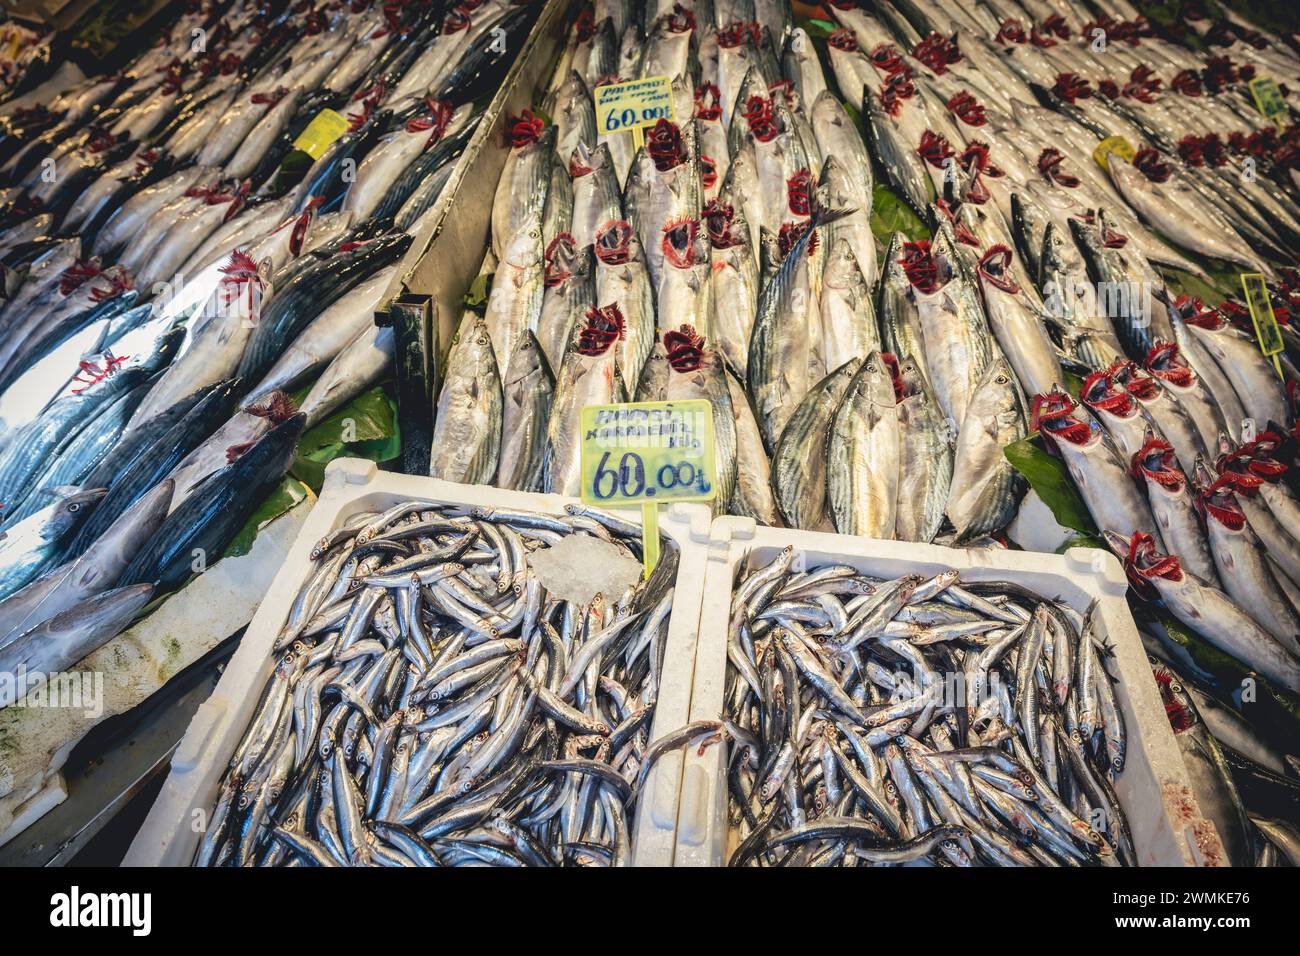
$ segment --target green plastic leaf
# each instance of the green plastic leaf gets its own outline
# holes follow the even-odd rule
[[[480,273],[472,282],[464,297],[464,306],[480,314],[484,314],[491,289],[494,273]]]
[[[930,231],[905,201],[885,183],[877,181],[874,188],[871,227],[873,233],[886,247],[894,231],[902,232],[909,240],[916,241],[930,238]]]
[[[292,476],[316,492],[321,489],[326,466],[335,458],[343,456],[367,458],[379,462],[389,461],[400,455],[401,443],[396,417],[396,405],[381,385],[364,393],[304,434],[289,470]]]
[[[348,445],[342,442],[336,442],[305,453],[301,447],[289,469],[288,473],[318,493],[323,485],[325,470],[329,462],[344,455]]]
[[[382,387],[376,387],[362,394],[335,413],[304,433],[299,444],[299,455],[310,452],[338,443],[351,443],[386,438],[394,434],[395,418],[392,407]]]
[[[395,433],[390,437],[355,443],[350,446],[349,455],[382,463],[393,460],[401,456],[401,440],[400,435]]]
[[[1064,464],[1035,444],[1036,433],[1027,438],[1004,447],[1004,455],[1028,482],[1052,513],[1059,525],[1097,538],[1098,531]]]
[[[1109,551],[1108,545],[1103,539],[1095,535],[1078,532],[1056,549],[1056,553],[1063,554],[1067,551],[1074,548],[1085,548]]]
[[[544,124],[548,126],[553,125],[554,122],[548,113],[538,106],[533,106],[531,109],[533,114],[544,122]]]
[[[836,29],[836,25],[825,20],[815,19],[811,19],[801,20],[798,25],[812,38],[817,39],[827,39]]]
[[[258,508],[228,546],[222,557],[235,557],[248,553],[258,533],[262,527],[309,498],[309,491],[301,482],[287,476]]]
[[[1188,295],[1198,297],[1210,306],[1218,306],[1228,297],[1233,296],[1240,298],[1242,292],[1239,273],[1207,269],[1213,281],[1208,283],[1202,278],[1182,270],[1171,268],[1161,268],[1160,271],[1172,296]]]

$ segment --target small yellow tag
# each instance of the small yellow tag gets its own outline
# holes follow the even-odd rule
[[[597,129],[602,135],[641,129],[653,125],[662,119],[675,120],[671,81],[668,76],[658,76],[597,87],[594,92]]]
[[[350,121],[332,109],[324,109],[314,117],[293,143],[293,147],[307,153],[315,160],[320,158],[328,147],[351,127]]]
[[[1286,125],[1286,119],[1289,113],[1287,104],[1276,81],[1269,77],[1259,77],[1250,81],[1249,86],[1259,112],[1264,116],[1272,120],[1280,129]]]
[[[1127,161],[1132,161],[1136,154],[1131,144],[1123,136],[1115,135],[1103,139],[1093,151],[1093,158],[1103,169],[1109,172],[1109,158],[1111,154],[1117,154]]]
[[[1244,294],[1252,319],[1257,339],[1262,353],[1266,356],[1271,357],[1280,377],[1284,377],[1281,368],[1280,361],[1275,357],[1285,349],[1285,343],[1280,331],[1269,297],[1263,274],[1241,274],[1241,280]]]

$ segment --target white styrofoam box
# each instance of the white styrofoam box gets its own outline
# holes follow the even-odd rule
[[[1072,548],[1064,556],[999,550],[970,550],[756,526],[751,518],[721,517],[713,522],[690,715],[691,720],[717,719],[722,715],[727,669],[727,632],[734,584],[742,567],[751,568],[767,565],[786,545],[795,548],[796,569],[811,569],[833,563],[846,563],[874,576],[893,578],[909,573],[929,575],[951,567],[960,571],[962,582],[1011,582],[1085,612],[1095,597],[1100,600],[1100,635],[1114,650],[1106,665],[1114,677],[1128,735],[1127,761],[1115,787],[1131,829],[1140,865],[1190,866],[1224,858],[1213,825],[1199,814],[1186,772],[1125,599],[1127,580],[1117,560],[1105,551]],[[728,831],[725,747],[712,745],[702,752],[688,747],[680,801],[675,866],[724,866],[737,841]]]
[[[169,776],[124,861],[125,865],[188,866],[201,838],[202,825],[216,801],[220,780],[261,696],[276,660],[271,650],[295,598],[313,566],[308,554],[319,540],[357,513],[381,511],[404,501],[423,501],[431,504],[521,510],[559,516],[576,498],[506,491],[487,486],[457,484],[431,478],[380,472],[372,461],[339,458],[328,466],[321,494],[208,702],[200,706],[173,758]],[[706,506],[677,504],[663,510],[659,530],[678,546],[680,559],[652,733],[652,739],[685,723],[689,709],[711,513]],[[633,864],[670,866],[673,855],[681,761],[663,760],[654,769],[645,784],[635,822]],[[639,523],[640,512],[630,510],[619,514]]]

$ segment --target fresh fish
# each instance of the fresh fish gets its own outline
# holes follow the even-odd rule
[[[1151,535],[1139,532],[1127,538],[1106,529],[1106,541],[1121,558],[1133,579],[1149,585],[1177,619],[1217,648],[1292,693],[1300,692],[1300,661],[1222,591],[1197,578],[1182,568],[1177,556],[1161,554]]]
[[[1184,326],[1216,364],[1223,375],[1231,384],[1255,430],[1267,427],[1268,422],[1288,424],[1289,420],[1283,387],[1269,361],[1261,354],[1253,341],[1232,327],[1217,310],[1204,308],[1198,300],[1187,300],[1179,305]],[[1229,420],[1227,424],[1240,430],[1247,428],[1244,424]]]
[[[832,520],[838,533],[886,539],[893,538],[896,522],[902,435],[891,369],[874,348],[860,363],[832,420],[828,444],[827,495]],[[857,267],[850,256],[850,265]]]
[[[989,365],[979,386],[973,395],[966,418],[957,437],[950,493],[945,513],[957,531],[957,541],[969,540],[1004,527],[1015,514],[1019,475],[1003,453],[1004,447],[1026,437],[1027,432],[1026,411],[1018,383],[1007,361],[998,358]]]
[[[951,485],[953,466],[952,434],[919,366],[910,355],[899,362],[895,385],[900,429],[900,452],[895,537],[900,540],[927,543],[933,540],[943,522]]]
[[[302,401],[299,410],[305,417],[308,429],[314,426],[364,392],[380,384],[390,372],[395,353],[394,335],[391,327],[380,327],[372,325],[357,336],[328,364]],[[273,397],[265,400],[273,407],[277,404]],[[277,396],[280,392],[272,392],[270,396]]]
[[[497,187],[492,210],[492,251],[499,260],[505,255],[506,244],[524,229],[540,228],[547,197],[557,133],[554,126],[542,129],[542,120],[532,118],[530,112],[514,123],[512,134],[514,144]]]
[[[622,199],[616,172],[607,144],[600,143],[591,151],[581,144],[576,147],[569,160],[568,171],[572,177],[573,207],[571,234],[578,250],[594,244],[598,231],[610,222],[623,219]]]
[[[792,547],[767,559],[747,561],[733,586],[726,688],[722,718],[728,786],[729,866],[747,866],[762,860],[781,866],[945,862],[952,865],[1135,865],[1131,833],[1109,778],[1123,774],[1125,732],[1117,710],[1090,740],[1066,734],[1066,714],[1080,710],[1082,693],[1109,683],[1102,673],[1089,685],[1070,684],[1064,705],[1033,686],[1034,668],[1052,665],[1045,638],[1048,621],[1063,621],[1058,639],[1090,647],[1094,638],[1086,621],[1081,635],[1068,618],[1075,613],[1026,590],[1001,593],[996,585],[983,586],[977,597],[953,570],[878,581],[849,566],[824,565],[807,555],[808,570],[792,571]],[[945,598],[984,625],[980,640],[944,638],[906,617],[928,595],[947,591]],[[982,689],[968,723],[944,712],[937,692],[955,644],[962,646],[966,685]],[[830,658],[852,654],[872,682],[858,691]],[[1006,599],[1026,623],[1008,627],[985,596]],[[1040,723],[1060,763],[1048,763],[1042,755]],[[1003,704],[987,689],[1001,685]],[[896,667],[899,656],[909,663],[905,674]],[[1023,732],[1029,717],[1036,732]]]
[[[305,422],[304,416],[298,415],[275,427],[226,467],[208,479],[169,514],[151,540],[131,561],[118,580],[119,588],[152,583],[159,592],[175,589],[198,570],[215,562],[258,507],[267,493],[281,481],[291,462]]]
[[[1212,479],[1204,464],[1198,461],[1192,476],[1219,580],[1225,592],[1283,646],[1300,659],[1300,619],[1276,580],[1262,544],[1238,503],[1231,476]]]
[[[502,442],[503,393],[493,342],[485,321],[467,314],[448,358],[448,373],[438,400],[432,444],[431,476],[457,482],[475,484],[490,483],[496,473]]]
[[[619,305],[612,303],[603,307],[594,307],[589,311],[565,355],[556,381],[554,402],[547,428],[547,441],[544,460],[543,491],[578,496],[581,482],[581,411],[586,406],[616,403],[626,400],[626,389],[618,360],[618,345],[625,332],[625,321]]]
[[[64,540],[76,530],[107,492],[103,487],[83,491],[72,487],[60,487],[46,492],[55,500],[27,518],[12,525],[0,534],[0,598],[8,597],[32,580],[49,560],[55,556]]]
[[[265,302],[271,298],[268,270],[236,250],[222,269],[222,277],[212,295],[192,322],[189,345],[165,373],[138,408],[128,428],[134,428],[151,419],[186,395],[231,377],[238,368],[246,345],[260,321]]]
[[[725,199],[710,203],[704,210],[704,224],[707,230],[711,247],[711,273],[712,327],[717,349],[730,370],[743,381],[747,374],[749,347],[759,292],[759,279],[755,257],[750,247],[750,232],[742,211],[731,205],[724,190]]]
[[[921,242],[903,244],[902,266],[911,285],[921,332],[927,375],[941,409],[960,429],[973,395],[995,355],[995,348],[986,318],[973,285],[963,273],[960,261],[944,233],[940,232],[933,243]]]
[[[497,265],[484,318],[494,348],[497,368],[506,368],[523,333],[527,331],[541,311],[545,287],[543,234],[540,222],[523,225],[508,241]]]
[[[1156,149],[1141,149],[1131,162],[1119,157],[1106,164],[1111,176],[1124,200],[1153,228],[1190,252],[1227,261],[1253,271],[1266,269],[1261,258],[1248,252],[1248,244],[1225,219],[1199,197],[1199,193],[1176,176],[1171,176],[1171,165],[1163,161]]]
[[[654,340],[656,324],[656,305],[654,289],[645,254],[628,222],[618,221],[605,224],[598,230],[594,249],[595,259],[595,305],[602,309],[614,306],[619,316],[620,333],[616,346],[616,351],[620,372],[625,382],[636,382]],[[689,257],[688,266],[699,266],[697,259],[700,254],[697,244]]]
[[[1198,807],[1214,824],[1231,865],[1253,865],[1252,830],[1243,802],[1218,742],[1208,729],[1195,702],[1176,674],[1162,664],[1152,663],[1152,670],[1194,791]]]
[[[496,482],[498,486],[516,490],[533,491],[540,489],[547,427],[554,394],[555,380],[544,351],[532,332],[526,330],[516,346],[502,383],[503,403],[501,426],[501,450]]]
[[[792,245],[775,274],[762,286],[750,344],[747,372],[747,386],[766,445],[774,454],[789,419],[810,389],[810,356],[813,346],[808,317],[811,304],[815,302],[807,260],[819,235],[815,227],[805,230]]]
[[[546,252],[545,287],[541,308],[537,319],[535,333],[551,369],[559,369],[575,329],[596,302],[595,261],[591,247],[578,247],[570,236],[559,236]]]
[[[455,509],[405,502],[383,514],[361,514],[366,523],[325,539],[291,613],[304,627],[344,564],[372,539],[388,544],[365,584],[352,595],[348,637],[313,649],[295,641],[279,649],[265,692],[229,764],[207,832],[197,842],[196,865],[508,865],[513,866],[628,865],[638,802],[660,757],[702,735],[699,723],[651,738],[678,555],[672,540],[665,539],[655,573],[584,601],[548,589],[525,556],[534,543],[553,543],[598,526],[603,547],[636,568],[643,546],[638,524],[576,503],[559,515],[480,509],[462,516]],[[406,552],[408,519],[432,523],[444,531],[450,544],[424,554],[414,572]],[[346,758],[362,742],[353,712],[365,713],[375,733],[365,774]],[[483,576],[463,563],[470,555],[498,563],[500,573]],[[544,607],[557,610],[557,631],[536,613]],[[303,811],[321,793],[321,812]],[[495,836],[478,840],[486,825]],[[409,587],[413,572],[423,586]],[[701,725],[716,732],[718,720]]]
[[[0,602],[0,645],[91,597],[110,589],[133,556],[153,535],[167,514],[174,487],[171,481],[163,481],[137,500],[80,557],[55,568]]]
[[[375,312],[397,272],[397,267],[393,266],[379,271],[336,301],[324,311],[292,342],[258,385],[250,390],[249,394],[255,401],[275,390],[291,387],[327,365],[351,342],[373,325]]]
[[[94,596],[19,635],[0,648],[0,674],[10,678],[0,682],[0,709],[15,703],[19,675],[27,674],[30,681],[36,674],[49,675],[71,667],[121,632],[150,600],[155,588],[146,583],[128,587],[123,587]]]
[[[1150,538],[1155,548],[1163,546],[1154,517],[1145,497],[1141,495],[1131,479],[1128,462],[1121,456],[1114,443],[1091,416],[1079,409],[1065,392],[1054,391],[1032,398],[1030,429],[1038,431],[1064,462],[1075,485],[1099,528],[1129,538],[1138,532]]]
[[[664,332],[662,338],[668,361],[668,371],[664,397],[666,401],[706,400],[712,408],[715,451],[716,496],[714,502],[715,510],[724,510],[733,497],[737,479],[737,422],[724,366],[718,353],[705,345],[705,340],[690,325],[683,325],[677,329]]]
[[[1212,586],[1221,587],[1208,541],[1202,528],[1192,487],[1178,463],[1172,445],[1154,435],[1149,426],[1145,432],[1143,445],[1132,456],[1133,470],[1144,482],[1151,508],[1162,538],[1187,569]]]
[[[823,342],[822,349],[827,366],[837,368],[853,358],[864,358],[873,351],[879,351],[881,343],[869,281],[863,272],[851,241],[837,234],[839,223],[830,231],[835,237],[825,263],[820,300],[820,327],[817,331]]]
[[[784,427],[772,459],[772,486],[777,505],[785,521],[791,527],[817,531],[828,519],[827,482],[828,463],[827,450],[834,418],[844,402],[846,394],[864,360],[853,359],[833,372],[812,388],[793,411]]]
[[[1017,379],[1030,394],[1044,393],[1065,385],[1064,376],[1054,347],[1016,268],[1011,250],[1004,246],[994,246],[987,250],[979,261],[977,275],[985,306],[989,325],[1003,353],[1011,363]]]
[[[748,396],[740,379],[728,369],[727,377],[732,409],[735,415],[737,476],[735,489],[728,509],[729,513],[752,517],[760,524],[775,527],[780,525],[780,518],[772,490],[770,476],[770,465]]]

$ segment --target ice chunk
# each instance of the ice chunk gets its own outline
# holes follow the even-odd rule
[[[597,594],[604,594],[609,601],[618,600],[628,588],[636,584],[642,574],[642,564],[618,546],[586,534],[577,533],[568,536],[552,547],[541,549],[529,555],[528,562],[542,584],[556,597],[581,604],[589,603]]]

